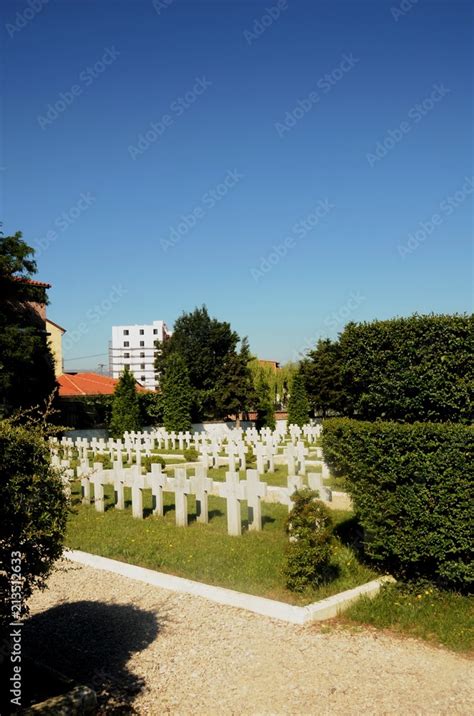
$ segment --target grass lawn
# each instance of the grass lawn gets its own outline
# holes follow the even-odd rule
[[[122,511],[113,509],[113,486],[106,486],[106,512],[102,514],[95,511],[94,507],[80,505],[80,485],[73,483],[73,513],[69,518],[66,542],[67,547],[84,551],[172,574],[294,604],[306,604],[369,581],[377,576],[373,570],[359,563],[353,550],[336,539],[334,562],[335,579],[317,590],[311,590],[299,596],[286,590],[282,570],[287,542],[284,526],[287,510],[284,506],[264,503],[262,511],[264,524],[261,532],[246,532],[246,504],[241,505],[244,530],[242,537],[232,537],[227,534],[225,500],[217,497],[209,497],[210,522],[206,526],[195,521],[195,501],[190,496],[188,503],[190,525],[186,528],[176,528],[172,493],[165,493],[165,517],[151,517],[151,492],[144,491],[145,520],[132,519],[130,504],[130,489],[125,489],[126,509]],[[340,525],[351,520],[351,513],[332,511],[334,521]]]
[[[426,587],[417,591],[410,591],[402,585],[386,585],[374,599],[361,598],[345,612],[342,618],[344,622],[348,620],[381,628],[385,628],[408,636],[417,637],[449,648],[455,651],[474,653],[474,606],[472,598],[455,593],[442,591],[431,587]]]

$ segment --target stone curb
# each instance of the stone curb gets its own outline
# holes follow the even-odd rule
[[[261,615],[287,622],[301,625],[314,621],[329,619],[335,616],[361,596],[375,596],[384,583],[396,581],[391,577],[386,576],[303,607],[299,607],[282,602],[210,585],[140,567],[115,560],[75,550],[65,550],[64,558],[93,568],[111,572],[161,588],[204,598],[219,604],[243,609]]]

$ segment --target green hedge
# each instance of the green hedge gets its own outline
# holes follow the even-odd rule
[[[472,558],[474,459],[474,427],[457,424],[416,423],[410,425],[385,422],[370,423],[342,418],[324,420],[323,447],[325,459],[332,470],[347,477],[348,486],[365,535],[365,546],[367,554],[397,576],[405,578],[427,578],[444,586],[466,589],[473,582],[474,570]]]

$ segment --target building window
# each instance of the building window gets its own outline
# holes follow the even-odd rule
[[[129,331],[128,329],[124,329],[123,331],[123,335],[129,335]]]
[[[139,333],[140,335],[144,335],[144,329],[140,329]]]
[[[124,354],[124,358],[130,358],[130,354],[129,352],[125,352]]]
[[[124,364],[124,369],[130,370],[130,364]]]
[[[140,341],[140,347],[144,347],[145,344],[144,341]]]
[[[145,366],[146,368],[145,364],[142,363],[140,366],[141,371],[142,370],[145,370]]]
[[[141,377],[141,381],[144,382],[146,381],[146,378],[143,374]]]
[[[124,347],[129,347],[129,343],[128,341],[124,341]]]
[[[158,334],[158,329],[154,328],[156,329],[153,329],[153,334],[156,335]]]
[[[140,358],[144,358],[145,356],[145,352],[140,352]]]

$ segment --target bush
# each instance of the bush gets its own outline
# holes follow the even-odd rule
[[[93,463],[101,463],[103,467],[104,471],[106,469],[112,469],[113,466],[111,458],[109,454],[94,454],[93,461]]]
[[[186,362],[180,354],[171,354],[168,358],[165,373],[161,380],[162,392],[163,421],[165,429],[169,431],[184,432],[191,429],[191,419],[192,391]]]
[[[193,448],[189,448],[189,449],[184,450],[184,457],[187,462],[194,462],[198,461],[199,457],[199,454],[197,450]]]
[[[146,470],[146,472],[151,472],[151,464],[160,464],[165,469],[166,463],[163,457],[158,455],[154,455],[152,456],[148,456],[142,457],[141,464]]]
[[[348,487],[365,534],[365,553],[397,576],[410,579],[426,578],[443,586],[465,589],[472,583],[474,574],[471,549],[472,527],[469,517],[472,512],[472,495],[474,464],[474,428],[457,424],[416,423],[409,425],[384,422],[369,423],[346,419],[331,419],[323,422],[323,448],[325,460],[332,469],[346,475]]]
[[[332,554],[332,544],[333,528],[332,519],[327,507],[316,498],[319,493],[306,489],[295,492],[291,499],[295,503],[287,519],[287,532],[290,538],[284,571],[287,588],[296,592],[302,592],[308,587],[315,587],[327,578],[329,571],[329,565]]]
[[[0,590],[2,597],[0,609],[0,633],[7,628],[8,622],[17,620],[27,613],[27,601],[34,588],[43,588],[55,560],[61,556],[67,518],[68,504],[60,476],[50,465],[49,449],[40,429],[33,425],[17,426],[6,420],[0,422],[0,487],[1,491],[0,510]],[[18,583],[22,589],[15,588]]]

